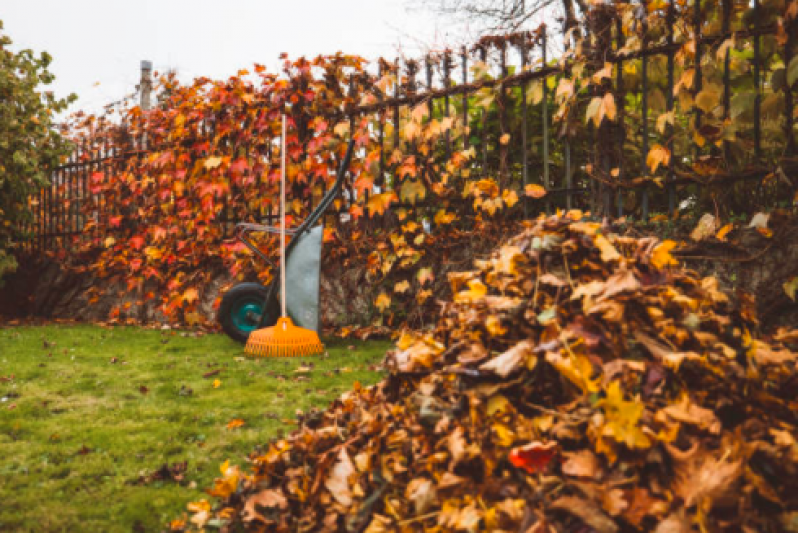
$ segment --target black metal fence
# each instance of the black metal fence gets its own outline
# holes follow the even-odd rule
[[[722,204],[729,210],[762,209],[788,201],[796,187],[794,78],[798,77],[795,20],[785,20],[772,4],[736,0],[679,2],[672,0],[651,7],[645,0],[627,3],[607,17],[585,17],[599,24],[590,28],[593,46],[583,56],[573,56],[573,39],[562,37],[558,45],[562,57],[554,62],[546,29],[483,39],[474,46],[427,55],[422,60],[380,61],[377,76],[392,72],[398,80],[391,95],[381,94],[376,102],[350,107],[349,118],[369,116],[380,151],[377,190],[400,187],[403,179],[387,162],[386,149],[399,144],[405,110],[418,105],[427,106],[428,117],[457,118],[463,126],[461,135],[447,133],[436,150],[436,157],[443,162],[457,149],[474,149],[472,173],[496,177],[500,187],[522,192],[528,184],[541,184],[549,193],[539,202],[526,198],[510,211],[510,216],[529,216],[555,208],[578,208],[608,215],[648,219],[654,215],[672,216],[681,205],[706,206]],[[53,170],[52,185],[30,200],[34,215],[25,245],[28,250],[68,249],[71,240],[88,232],[112,231],[116,224],[106,198],[94,197],[92,176],[121,169],[128,158],[146,151],[144,143],[131,143],[125,152],[107,148],[80,151],[66,164]],[[232,196],[219,218],[226,228],[238,220],[255,218],[270,223],[277,219],[273,210],[254,214]],[[578,96],[564,116],[561,94],[569,82],[579,83],[581,71],[593,75],[611,65],[600,84],[570,87]],[[608,93],[614,96],[615,119],[585,122],[592,100]],[[656,16],[630,18],[622,14],[638,8]],[[658,151],[662,164],[652,165],[652,148]],[[352,83],[353,102],[363,88]],[[94,207],[89,213],[84,207],[90,197]],[[468,200],[456,205],[469,210]]]

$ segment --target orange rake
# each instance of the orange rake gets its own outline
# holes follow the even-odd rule
[[[283,113],[282,120],[281,177],[281,196],[280,237],[281,315],[274,326],[253,331],[249,336],[245,349],[246,353],[254,356],[277,357],[288,357],[318,355],[324,352],[324,347],[316,332],[295,326],[286,313],[285,232],[285,174],[286,140],[286,118]]]
[[[295,326],[289,317],[281,317],[274,326],[254,331],[251,335],[246,346],[246,353],[257,356],[276,357],[310,356],[324,353],[324,346],[314,331]]]

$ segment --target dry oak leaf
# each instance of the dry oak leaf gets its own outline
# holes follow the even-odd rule
[[[257,511],[257,507],[270,508],[277,508],[283,510],[288,507],[288,502],[281,491],[273,489],[266,489],[248,498],[244,506],[243,513],[243,517],[244,521],[251,521],[257,519],[267,523],[269,521]]]
[[[701,218],[696,226],[690,234],[691,239],[698,242],[707,238],[715,234],[718,228],[718,222],[714,215],[707,213],[705,213]]]
[[[617,533],[619,529],[615,522],[600,509],[593,501],[571,496],[565,496],[558,499],[549,506],[549,509],[562,511],[577,517],[586,525],[597,533]]]
[[[415,478],[409,483],[405,492],[406,498],[413,503],[416,515],[421,515],[434,505],[437,499],[437,493],[435,487],[430,479],[426,478]]]
[[[598,458],[590,449],[586,449],[573,452],[567,452],[563,453],[564,461],[561,468],[563,473],[569,476],[575,477],[595,479],[599,473],[600,467],[600,463]]]
[[[491,360],[481,365],[480,370],[492,372],[502,377],[506,377],[515,371],[525,363],[529,357],[533,355],[535,344],[529,340],[525,340],[520,342],[510,349]]]
[[[355,473],[355,468],[345,449],[341,448],[336,462],[325,482],[325,486],[330,492],[338,503],[344,506],[349,507],[352,503],[352,492],[349,480],[350,476]]]
[[[708,431],[712,434],[717,435],[721,432],[722,426],[721,422],[711,410],[703,408],[693,403],[687,393],[684,393],[678,403],[670,405],[660,410],[657,414],[656,419],[660,421],[660,417],[666,415],[673,420],[693,425]]]
[[[788,350],[774,350],[771,346],[764,342],[753,339],[751,348],[749,352],[760,366],[771,366],[782,365],[786,363],[794,363],[798,361],[798,354],[792,352]]]
[[[674,461],[674,480],[671,488],[675,494],[681,497],[687,509],[695,504],[701,504],[704,509],[710,509],[713,503],[734,492],[736,483],[742,473],[742,460],[729,460],[727,451],[722,457],[717,458],[701,450],[700,446],[697,442],[690,450],[684,452],[669,444],[664,444]],[[703,507],[704,503],[708,503],[708,507]]]
[[[601,253],[601,260],[606,263],[619,260],[621,256],[616,249],[604,235],[597,234],[595,238],[595,244],[599,249]]]

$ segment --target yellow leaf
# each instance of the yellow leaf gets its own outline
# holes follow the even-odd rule
[[[496,315],[491,315],[486,319],[485,324],[486,328],[492,336],[499,336],[503,335],[507,332],[507,328],[502,325],[500,320]]]
[[[408,180],[401,186],[400,195],[401,201],[406,201],[412,204],[415,204],[417,200],[423,200],[426,195],[426,189],[420,180]]]
[[[504,201],[508,208],[510,208],[518,202],[518,195],[513,189],[508,189],[503,192],[502,196]]]
[[[667,147],[657,144],[652,147],[647,156],[646,162],[652,173],[656,171],[660,165],[666,166],[670,163],[671,154]]]
[[[511,137],[509,133],[506,133],[501,136],[499,140],[501,145],[508,145]]]
[[[548,193],[543,186],[536,184],[529,184],[525,186],[524,194],[527,196],[538,199],[543,197]]]
[[[213,382],[213,388],[218,388],[221,386],[221,382],[219,379],[215,379]]]
[[[422,268],[418,271],[417,278],[419,282],[422,286],[434,280],[434,275],[431,267],[425,267],[427,268]]]
[[[655,268],[660,269],[670,265],[678,265],[678,261],[669,253],[676,247],[676,242],[670,240],[666,240],[656,246],[651,256],[650,262]]]
[[[416,295],[416,300],[419,305],[424,303],[432,294],[432,290],[425,290],[427,289],[419,291]]]
[[[367,204],[368,209],[372,215],[377,214],[383,215],[392,202],[396,198],[395,193],[391,192],[386,193],[375,194],[371,196]]]
[[[713,84],[709,84],[696,96],[695,105],[700,109],[706,113],[711,113],[716,107],[720,105],[721,96],[722,92],[719,86]]]
[[[109,248],[115,244],[116,242],[115,238],[109,236],[109,237],[106,238],[104,242],[106,248]]]
[[[672,125],[674,124],[675,116],[673,111],[661,114],[657,119],[656,124],[656,129],[660,134],[664,134],[666,128],[668,124]]]
[[[783,284],[783,288],[787,296],[794,302],[796,301],[796,291],[798,291],[798,276],[792,278],[788,281]]]
[[[528,100],[534,105],[539,104],[543,99],[543,84],[539,81],[541,80],[537,80],[528,87],[526,95]]]
[[[445,209],[440,209],[436,214],[433,219],[436,225],[445,225],[450,223],[457,219],[457,216],[453,213],[447,213]]]
[[[455,301],[459,303],[464,302],[471,302],[482,299],[487,293],[487,287],[479,280],[469,280],[468,283],[469,289],[466,291],[461,291],[455,295]]]
[[[716,237],[718,240],[725,241],[728,234],[729,233],[733,230],[734,226],[734,225],[730,223],[724,226],[717,232]]]
[[[183,293],[182,298],[183,302],[187,302],[191,303],[197,300],[199,295],[197,289],[192,287],[188,289]]]
[[[377,297],[375,301],[375,305],[381,313],[385,311],[391,304],[391,297],[386,294],[385,292],[381,292]]]
[[[340,122],[335,126],[333,131],[337,136],[342,137],[347,137],[349,133],[349,122]]]
[[[400,293],[404,293],[408,291],[410,289],[410,285],[408,281],[407,280],[403,280],[402,282],[396,283],[394,288],[394,292]]]
[[[613,69],[613,64],[609,62],[605,62],[604,68],[594,74],[592,78],[594,84],[600,84],[603,79],[609,79],[612,77]]]
[[[597,234],[595,238],[595,243],[601,253],[601,260],[605,262],[617,261],[622,257],[615,248],[609,241],[607,238],[600,234]]]
[[[615,380],[606,388],[606,397],[598,401],[597,405],[603,408],[605,414],[603,426],[600,431],[600,437],[610,437],[617,442],[625,444],[629,448],[645,449],[650,447],[652,443],[648,436],[641,429],[638,424],[644,410],[645,406],[641,401],[625,401],[620,386],[620,382]]]
[[[593,121],[596,127],[599,127],[604,117],[604,112],[602,104],[602,97],[594,97],[589,104],[586,112],[585,119],[586,125]]]
[[[222,158],[221,157],[213,156],[215,157],[210,157],[206,159],[204,163],[204,167],[208,169],[213,169],[219,167],[222,162]]]

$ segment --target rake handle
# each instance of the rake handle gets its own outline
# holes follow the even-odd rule
[[[285,260],[285,218],[286,214],[285,199],[285,184],[286,162],[286,134],[287,130],[286,121],[286,116],[283,112],[282,117],[282,133],[281,138],[282,142],[281,151],[281,174],[280,221],[280,253],[281,257],[280,262],[281,292],[281,316],[286,318],[286,283]]]

